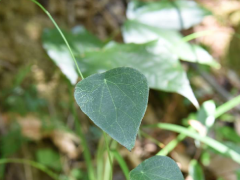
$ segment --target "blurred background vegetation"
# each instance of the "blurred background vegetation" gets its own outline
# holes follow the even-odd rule
[[[76,111],[73,106],[73,96],[74,86],[55,64],[58,59],[65,59],[64,52],[51,57],[49,44],[53,43],[62,44],[61,36],[52,30],[53,24],[42,10],[29,0],[1,0],[0,5],[0,153],[0,158],[18,158],[35,161],[59,175],[59,179],[74,180],[88,180],[87,167],[83,154],[83,145],[74,121]],[[207,9],[211,12],[201,17],[199,22],[193,26],[182,29],[180,33],[184,36],[197,32],[212,30],[215,32],[192,40],[192,43],[199,45],[217,62],[221,64],[221,68],[214,68],[204,65],[181,61],[183,68],[186,72],[194,93],[200,105],[207,100],[214,100],[217,107],[240,93],[240,40],[240,0],[197,0],[193,1]],[[97,48],[113,40],[120,43],[124,42],[121,32],[122,26],[126,19],[126,12],[129,0],[38,0],[42,5],[49,11],[68,38],[74,45],[74,38],[70,32],[76,26],[80,28],[80,32],[85,32],[81,37],[84,43],[79,45],[80,57],[87,47]],[[195,168],[198,174],[204,174],[206,180],[240,180],[240,165],[209,148],[190,138],[186,138],[175,147],[169,154],[179,165],[184,175],[187,180],[199,180],[201,176],[194,178],[191,168]],[[190,121],[191,126],[201,132],[200,124],[195,125],[196,109],[189,100],[178,94],[151,89],[147,111],[143,120],[143,124],[152,124],[160,122],[164,122],[188,126]],[[111,148],[119,153],[124,159],[128,169],[132,169],[145,159],[154,155],[172,140],[176,138],[178,134],[169,131],[157,129],[150,129],[146,134],[142,133],[137,139],[135,147],[131,153],[122,146],[112,142]],[[109,170],[106,151],[101,131],[77,107],[77,115],[90,152],[96,173],[99,180],[108,179]],[[213,138],[230,146],[240,153],[240,123],[239,106],[218,118],[208,135]],[[53,179],[42,171],[30,166],[26,163],[0,164],[0,180],[47,180]],[[125,179],[121,166],[114,162],[113,180],[121,180]],[[50,39],[47,32],[54,32]],[[92,68],[84,67],[89,73]],[[180,52],[186,53],[180,46]],[[198,160],[197,165],[192,159]],[[191,6],[189,10],[191,15]],[[166,18],[168,13],[166,9]]]

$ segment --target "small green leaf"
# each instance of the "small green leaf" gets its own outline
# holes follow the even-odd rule
[[[215,121],[215,115],[216,107],[214,101],[210,100],[205,102],[204,102],[197,114],[197,120],[201,122],[204,126],[208,128],[208,129],[212,127]]]
[[[134,169],[130,172],[130,180],[184,180],[183,176],[179,168],[175,162],[170,158],[165,156],[154,156],[144,161]]]
[[[79,82],[76,86],[74,95],[77,103],[85,114],[99,127],[107,133],[114,139],[124,146],[130,151],[134,146],[136,137],[141,121],[146,110],[148,99],[148,95],[149,91],[146,78],[138,71],[132,68],[124,67],[120,68],[116,68],[100,74],[95,74],[88,77]]]
[[[211,161],[211,156],[208,150],[207,152],[206,150],[202,153],[201,157],[201,161],[204,166],[209,166],[209,165]]]
[[[189,167],[189,173],[193,180],[205,180],[202,168],[196,160],[195,159],[191,161]]]
[[[161,1],[151,2],[132,1],[128,4],[127,15],[127,19],[135,20],[148,25],[157,27],[165,29],[173,29],[178,30],[187,29],[201,22],[204,17],[211,14],[210,12],[193,1],[180,0],[172,1],[166,0]]]

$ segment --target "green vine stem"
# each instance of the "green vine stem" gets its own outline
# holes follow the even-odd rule
[[[64,41],[67,46],[72,58],[73,59],[76,66],[78,72],[81,78],[84,79],[84,78],[78,65],[72,50],[71,49],[71,48],[67,40],[59,27],[53,18],[47,10],[38,2],[34,0],[30,0],[34,3],[40,7],[47,15],[55,26],[59,32]]]

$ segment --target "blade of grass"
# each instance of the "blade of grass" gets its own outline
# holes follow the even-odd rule
[[[186,138],[187,136],[184,134],[180,134],[176,137],[178,138],[176,138],[171,141],[161,150],[156,154],[159,155],[165,156],[173,150],[178,144],[180,142]]]
[[[45,173],[50,177],[55,180],[59,180],[58,175],[50,170],[45,166],[41,164],[30,160],[23,159],[19,159],[13,158],[15,159],[10,158],[12,159],[0,159],[0,165],[6,164],[9,163],[16,163],[21,164],[28,165],[40,170],[41,171]]]
[[[111,156],[110,149],[109,148],[109,144],[107,136],[107,135],[103,130],[103,135],[104,137],[107,150],[109,163],[110,167],[109,166],[110,172],[110,178],[109,176],[110,180],[112,180],[113,168],[113,162]]]
[[[140,134],[149,139],[154,143],[160,147],[161,148],[165,147],[165,145],[154,138],[143,131],[140,130],[140,132],[139,130]]]
[[[110,178],[110,173],[112,168],[111,167],[109,159],[109,155],[108,157],[107,155],[104,168],[104,175],[103,180],[109,180]]]
[[[186,128],[176,125],[165,123],[157,123],[159,124],[149,125],[148,125],[144,127],[151,128],[159,128],[172,131],[183,134],[190,137],[200,141],[205,144],[214,149],[220,153],[229,157],[236,162],[240,164],[240,154],[237,153],[237,152],[221,143],[213,139],[206,136],[202,136],[199,134],[187,128]]]
[[[103,135],[98,142],[97,155],[97,176],[99,179],[103,179],[104,165],[104,157],[103,159],[105,150],[106,149],[104,145],[103,147],[104,141]]]
[[[111,150],[111,154],[114,156],[122,170],[123,173],[126,179],[127,180],[129,180],[129,170],[127,165],[125,161],[122,157],[117,150]]]

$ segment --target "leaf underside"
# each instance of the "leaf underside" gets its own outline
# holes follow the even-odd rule
[[[134,146],[137,133],[142,119],[146,110],[148,99],[148,94],[149,90],[145,76],[138,71],[132,68],[126,67],[122,67],[120,68],[116,68],[100,74],[95,74],[88,77],[79,82],[76,86],[74,94],[77,103],[85,114],[99,127],[107,133],[114,139],[124,146],[130,151]]]

